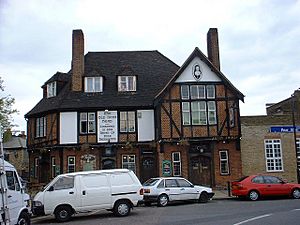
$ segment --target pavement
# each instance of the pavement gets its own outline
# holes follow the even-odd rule
[[[213,189],[213,192],[216,194],[213,197],[213,199],[224,200],[222,199],[226,200],[224,199],[231,199],[235,197],[229,196],[228,190],[224,189]]]

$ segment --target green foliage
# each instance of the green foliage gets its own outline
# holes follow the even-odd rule
[[[0,123],[4,131],[13,127],[14,125],[12,124],[13,120],[12,118],[13,114],[18,113],[18,110],[13,108],[14,102],[15,104],[15,99],[9,95],[3,97],[1,93],[0,100]],[[4,87],[2,78],[0,76],[0,91],[3,92],[4,92]]]

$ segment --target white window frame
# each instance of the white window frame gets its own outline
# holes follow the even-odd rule
[[[219,152],[220,169],[220,174],[223,175],[228,175],[230,174],[229,163],[228,150],[222,150],[220,151]],[[226,170],[227,171],[222,171],[222,164],[225,164]],[[225,153],[225,159],[222,155],[222,153]]]
[[[180,152],[172,152],[172,164],[173,172],[172,170],[173,176],[181,176],[182,171],[181,164],[181,156]],[[175,169],[174,171],[175,165],[179,166],[180,170],[179,168],[179,173],[175,173]],[[175,158],[176,154],[178,157]],[[176,159],[177,158],[179,159]]]
[[[56,96],[56,82],[50,82],[52,83],[48,83],[47,86],[47,98],[53,97]]]
[[[195,102],[191,102],[191,107],[192,121],[192,125],[207,125],[207,121],[206,102],[204,101],[193,101]]]
[[[136,76],[118,76],[118,91],[121,92],[125,92],[136,91]]]
[[[131,170],[135,173],[136,173],[136,156],[132,154],[133,155],[122,155],[122,168],[130,169]]]
[[[205,92],[206,88],[205,85],[190,85],[190,93],[191,99],[205,99],[205,94],[206,90]],[[194,94],[193,89],[195,90],[195,95],[192,94]]]
[[[182,121],[183,125],[189,125],[191,124],[190,120],[191,122],[190,115],[190,103],[188,102],[182,102]]]
[[[46,135],[46,123],[47,125],[46,117],[39,117],[41,118],[36,118],[36,138],[45,137]]]
[[[215,97],[215,85],[206,85],[206,93],[207,99],[214,99]]]
[[[77,171],[76,170],[76,157],[74,156],[68,156],[67,159],[68,160],[67,163],[67,169],[68,173],[73,172]],[[70,159],[72,159],[73,157],[74,163],[72,164],[70,163]],[[74,167],[74,171],[72,170],[71,172],[70,167]]]
[[[266,169],[267,172],[277,172],[284,171],[283,164],[282,151],[281,140],[279,139],[265,139],[264,142],[265,151]]]
[[[85,92],[90,93],[99,92],[103,92],[103,77],[101,76],[97,77],[85,77]],[[97,82],[98,80],[98,84]]]
[[[135,113],[135,111],[121,111],[120,114],[120,132],[123,132],[134,133],[136,129],[135,122],[136,118]],[[134,118],[129,118],[132,117]]]
[[[181,88],[181,99],[186,100],[188,100],[190,96],[189,89],[189,85],[182,85]]]
[[[214,101],[209,101],[207,102],[208,114],[208,120],[210,125],[214,125],[217,124],[216,111],[216,102]]]
[[[80,133],[83,134],[92,134],[96,132],[96,113],[92,112],[84,112],[80,113]],[[86,131],[83,130],[84,127]]]

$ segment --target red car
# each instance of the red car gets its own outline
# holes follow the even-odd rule
[[[255,201],[264,196],[289,196],[299,200],[300,196],[300,184],[288,183],[277,177],[268,175],[253,175],[244,177],[237,181],[231,182],[232,195],[239,197],[248,197],[250,200]]]

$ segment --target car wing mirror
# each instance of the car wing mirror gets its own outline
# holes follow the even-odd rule
[[[54,191],[54,187],[52,186],[51,185],[47,191]]]

